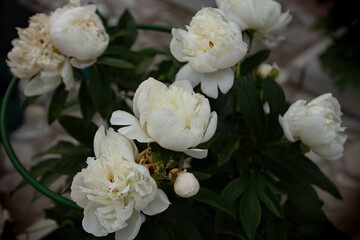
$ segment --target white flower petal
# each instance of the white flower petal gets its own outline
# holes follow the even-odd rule
[[[206,95],[215,99],[218,97],[218,85],[221,91],[221,92],[225,94],[230,90],[233,85],[234,81],[234,74],[231,68],[227,68],[229,69],[223,69],[212,73],[208,73],[204,74],[202,79],[201,82],[201,89],[205,95]]]
[[[140,229],[142,223],[141,221],[140,212],[136,211],[134,211],[132,215],[127,221],[128,226],[122,229],[115,232],[115,239],[118,240],[134,240],[137,235]]]
[[[106,138],[106,136],[104,126],[100,126],[95,134],[94,141],[93,140],[93,145],[94,149],[95,157],[98,158],[100,157],[102,153],[101,152],[101,144]]]
[[[172,35],[175,37],[171,40],[170,45],[170,50],[172,54],[175,58],[176,59],[181,62],[185,61],[185,59],[184,59],[186,55],[183,52],[183,46],[182,39],[183,41],[183,36],[186,32],[185,30],[181,29],[177,29],[173,28],[172,31]]]
[[[94,59],[84,60],[80,60],[76,58],[72,57],[70,61],[71,65],[75,67],[76,68],[80,69],[84,69],[94,64],[95,63],[97,59],[96,58]]]
[[[169,87],[170,88],[174,87],[174,86],[182,88],[188,91],[193,92],[193,88],[189,80],[183,80],[181,81],[177,81],[171,84]]]
[[[215,134],[217,127],[217,114],[215,111],[211,113],[210,117],[210,121],[208,125],[207,129],[203,138],[201,142],[201,143],[206,142],[211,139],[211,137]]]
[[[110,123],[113,125],[130,125],[127,127],[123,127],[118,130],[120,133],[126,136],[131,139],[135,139],[139,141],[140,142],[153,142],[153,140],[142,128],[140,124],[138,119],[129,113],[127,112],[118,110],[118,111],[113,112],[112,117],[111,115]]]
[[[162,212],[166,210],[171,203],[170,202],[166,195],[161,189],[157,189],[155,199],[148,204],[146,208],[142,209],[142,212],[147,215],[149,215],[151,216]]]
[[[40,78],[40,74],[39,74],[30,81],[26,86],[24,90],[25,97],[26,96],[31,96],[40,95],[48,92],[53,90],[59,86],[61,82],[61,78],[60,77],[57,79],[49,81],[46,81]]]
[[[69,90],[73,87],[74,83],[73,69],[72,68],[70,64],[70,62],[68,58],[65,61],[63,66],[60,72],[60,74],[65,85],[65,90]]]
[[[198,159],[202,159],[206,157],[208,153],[208,150],[206,149],[198,149],[192,148],[194,149],[187,149],[187,150],[183,152],[191,157]]]
[[[83,217],[82,225],[85,231],[92,234],[97,237],[105,236],[109,233],[106,233],[101,225],[99,220],[95,213],[97,206],[96,204],[90,203],[85,207],[84,212],[84,219]]]
[[[176,75],[176,81],[187,80],[189,80],[192,86],[193,87],[194,87],[200,83],[203,77],[203,73],[201,73],[194,71],[189,63],[187,63],[180,69]]]
[[[83,176],[81,172],[80,172],[76,174],[73,180],[71,187],[71,194],[70,196],[73,201],[79,206],[83,208],[87,207],[86,206],[89,202],[87,198],[86,194],[81,191],[80,186],[81,186],[85,185]]]

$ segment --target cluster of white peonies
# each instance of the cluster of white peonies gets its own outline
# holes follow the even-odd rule
[[[64,7],[56,10],[49,15],[40,13],[33,16],[29,19],[29,26],[24,29],[18,28],[18,34],[19,38],[12,41],[13,49],[9,52],[7,63],[12,73],[19,78],[32,78],[26,87],[24,93],[27,96],[31,96],[43,94],[54,89],[64,82],[66,91],[71,89],[74,83],[73,73],[71,65],[78,68],[84,68],[93,64],[96,60],[105,50],[109,41],[109,37],[105,30],[101,20],[95,13],[96,5],[89,5],[81,7],[79,0],[72,0]]]
[[[266,44],[267,42],[269,47],[277,44],[275,43],[283,39],[283,37],[274,37],[274,35],[280,31],[291,21],[292,17],[289,13],[289,11],[282,13],[280,3],[273,0],[216,0],[217,5],[225,14],[231,21],[235,22],[239,26],[242,31],[248,30],[249,31],[253,31],[257,38],[266,40]]]
[[[144,143],[149,142],[155,142],[164,148],[171,150],[185,153],[194,158],[205,158],[207,155],[207,150],[194,148],[199,144],[207,141],[214,135],[217,125],[217,116],[216,112],[211,112],[209,101],[203,95],[194,93],[191,84],[187,81],[182,81],[176,82],[168,87],[164,84],[150,77],[140,85],[135,93],[133,101],[133,109],[135,116],[125,111],[118,110],[113,113],[110,122],[113,125],[128,125],[117,130],[122,134],[131,139],[135,139],[140,142]]]
[[[196,13],[186,31],[182,29],[172,29],[173,38],[170,44],[170,48],[171,52],[176,59],[181,62],[189,62],[182,67],[176,76],[176,81],[183,80],[189,80],[193,87],[197,85],[201,82],[201,89],[203,93],[210,97],[214,98],[218,98],[218,86],[223,94],[227,93],[232,87],[234,80],[234,74],[231,68],[243,58],[247,52],[247,44],[242,41],[242,34],[240,28],[234,23],[229,21],[225,16],[223,12],[218,9],[212,8],[204,8]]]
[[[162,190],[158,189],[155,181],[150,175],[149,170],[145,167],[135,162],[138,152],[137,148],[133,142],[110,128],[105,134],[104,127],[100,127],[97,132],[94,139],[94,146],[95,158],[88,157],[87,162],[88,166],[80,172],[74,177],[71,189],[71,198],[80,206],[84,208],[84,218],[82,223],[85,231],[96,236],[106,236],[107,234],[115,232],[115,239],[129,240],[134,239],[139,231],[142,222],[140,212],[149,215],[155,215],[167,209],[170,203],[166,195]]]
[[[345,128],[341,126],[341,115],[342,115],[339,102],[329,92],[316,98],[306,104],[306,100],[299,100],[292,104],[284,116],[279,116],[279,121],[284,131],[285,136],[290,142],[294,142],[300,140],[305,144],[310,147],[310,149],[323,158],[331,160],[337,159],[343,156],[344,144],[347,138],[348,137],[344,134]]]

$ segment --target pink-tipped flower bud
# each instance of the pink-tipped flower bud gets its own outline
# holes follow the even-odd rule
[[[175,193],[179,196],[184,198],[188,198],[193,196],[197,194],[199,190],[200,186],[198,181],[195,176],[191,173],[187,172],[181,172],[177,174],[176,182],[175,180],[174,187]]]

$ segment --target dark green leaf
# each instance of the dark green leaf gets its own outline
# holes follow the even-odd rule
[[[299,157],[282,160],[279,158],[280,152],[284,151],[283,148],[269,148],[262,151],[264,155],[276,161],[290,172],[295,176],[302,180],[307,182],[307,183],[316,185],[331,194],[335,197],[341,199],[341,194],[333,183],[324,175],[316,164],[309,159],[302,155],[297,156]]]
[[[97,64],[105,65],[118,68],[125,69],[133,69],[134,67],[134,65],[129,62],[120,59],[109,57],[102,57],[97,60]],[[105,75],[104,78],[106,77]]]
[[[249,175],[245,175],[241,176],[228,183],[224,189],[221,194],[222,198],[227,199],[227,200],[229,203],[233,203],[237,198],[239,198],[248,185],[250,181],[250,179]]]
[[[263,107],[258,91],[250,80],[244,79],[242,83],[242,87],[238,94],[238,105],[242,114],[245,119],[247,123],[253,131],[258,141],[262,142],[265,136],[266,131],[265,130],[265,119]]]
[[[231,138],[229,142],[226,144],[222,150],[218,155],[218,165],[219,167],[223,165],[228,162],[233,154],[233,153],[237,151],[239,147],[240,141],[239,139],[235,139],[235,142],[233,138]]]
[[[128,34],[126,36],[117,38],[115,42],[121,45],[125,45],[125,46],[130,48],[134,43],[136,39],[137,35],[137,30],[136,23],[133,18],[129,11],[125,10],[123,14],[119,19],[117,26],[117,30],[119,30],[124,31],[124,30],[128,31]]]
[[[55,168],[55,167],[61,159],[57,158],[50,158],[52,159],[47,159],[42,161],[35,165],[30,169],[30,174],[31,172],[32,176],[37,177],[46,173],[47,172],[52,171],[57,168]]]
[[[274,175],[280,179],[279,184],[285,189],[288,194],[289,200],[293,202],[295,205],[315,218],[320,220],[324,220],[326,218],[323,213],[321,209],[321,203],[318,198],[316,193],[312,187],[308,184],[302,180],[295,177],[285,168],[276,162],[271,159],[261,155],[253,154],[253,158],[263,167],[271,171]]]
[[[267,222],[266,227],[266,240],[286,240],[287,238],[287,225],[285,221],[275,217],[271,217]]]
[[[268,209],[274,214],[280,218],[284,218],[284,215],[283,210],[280,204],[280,199],[276,197],[276,195],[268,188],[263,189],[259,188],[256,188],[256,191],[258,196]]]
[[[240,233],[236,232],[237,228],[235,228],[231,225],[229,223],[230,221],[233,222],[233,219],[229,219],[227,215],[223,212],[221,211],[217,211],[215,217],[215,229],[216,233],[224,234],[232,236],[238,239],[244,239],[245,237],[246,236],[242,236]]]
[[[35,95],[37,96],[26,97],[23,102],[21,108],[22,111],[25,111],[27,107],[36,102],[41,96],[42,95]]]
[[[112,109],[113,101],[113,94],[107,74],[101,71],[101,70],[97,65],[93,65],[90,69],[89,88],[90,95],[95,108],[100,114],[103,118],[106,118]]]
[[[267,59],[270,53],[270,50],[262,50],[257,53],[246,58],[241,64],[240,72],[241,76],[245,76],[246,75],[256,68],[263,62]]]
[[[245,231],[249,239],[250,240],[254,239],[256,232],[257,229],[259,225],[261,217],[261,207],[255,191],[254,186],[250,184],[243,193],[240,202],[239,212],[240,214],[240,218]]]
[[[197,179],[199,181],[205,180],[211,177],[212,175],[208,173],[201,172],[195,171],[191,171]]]
[[[86,126],[88,126],[92,119],[95,113],[95,109],[93,104],[88,90],[87,81],[85,80],[83,80],[80,87],[78,95],[79,99],[80,107],[84,122]]]
[[[61,84],[56,90],[53,95],[48,109],[48,116],[47,114],[48,123],[50,124],[58,118],[61,114],[61,112],[65,104],[67,96],[68,96],[68,91],[65,90],[65,85],[63,84]]]
[[[236,215],[235,214],[230,204],[224,199],[219,195],[216,193],[204,188],[200,188],[198,194],[193,197],[192,198],[200,202],[207,204],[227,213],[234,217]]]
[[[51,147],[45,151],[37,154],[33,156],[34,159],[38,157],[43,156],[47,154],[57,154],[62,156],[63,157],[64,157],[78,150],[76,146],[73,143],[64,141],[58,141],[56,145]]]
[[[61,116],[58,120],[67,133],[73,137],[78,141],[84,145],[91,149],[93,148],[93,140],[96,132],[98,128],[95,124],[91,123],[87,126],[86,126],[82,120],[82,119],[70,116]]]
[[[285,95],[282,89],[274,80],[270,78],[266,78],[264,82],[263,90],[270,107],[269,124],[269,140],[271,140],[280,127],[278,120],[279,115],[284,113],[286,110],[287,106],[285,100]]]

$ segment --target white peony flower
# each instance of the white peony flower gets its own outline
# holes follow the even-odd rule
[[[344,134],[345,128],[341,126],[341,111],[340,106],[336,98],[332,97],[331,93],[327,93],[316,98],[307,104],[305,100],[299,100],[292,104],[283,117],[279,115],[279,121],[284,131],[285,136],[289,141],[293,142],[300,140],[305,144],[309,146],[311,150],[323,158],[331,160],[337,159],[343,156],[344,144],[347,138],[348,137]]]
[[[104,127],[100,127],[95,136],[94,141],[94,146],[95,158],[88,157],[87,162],[88,166],[75,176],[71,188],[71,197],[79,206],[84,208],[84,218],[82,223],[85,231],[96,236],[105,236],[109,233],[115,232],[115,239],[120,240],[129,240],[135,238],[141,226],[141,220],[140,211],[148,215],[155,215],[167,209],[170,203],[166,195],[162,190],[158,189],[155,180],[151,177],[147,168],[134,162],[138,152],[134,143],[110,128],[105,135]]]
[[[179,196],[184,198],[188,198],[193,196],[197,194],[200,188],[199,182],[193,174],[188,172],[182,172],[178,173],[175,181],[174,186],[175,193]]]
[[[235,23],[229,21],[220,10],[212,8],[202,8],[193,18],[186,30],[180,29],[172,29],[173,38],[170,44],[170,49],[173,56],[180,62],[189,62],[177,73],[176,80],[189,80],[193,87],[197,85],[201,82],[201,91],[211,98],[217,98],[218,94],[218,85],[222,93],[227,93],[233,84],[234,78],[234,74],[231,68],[244,57],[247,51],[247,46],[242,40],[242,35],[241,31]]]
[[[35,76],[26,87],[24,93],[27,96],[31,96],[43,94],[52,90],[61,84],[61,80],[64,82],[66,91],[67,90],[71,89],[74,83],[73,74],[69,59],[58,50],[53,44],[50,38],[49,30],[50,26],[49,20],[49,16],[44,14],[36,14],[29,19],[29,26],[24,29],[17,28],[19,38],[12,41],[13,49],[8,54],[8,58],[7,63],[13,75],[19,78],[29,78]]]
[[[155,142],[164,148],[185,153],[195,158],[205,158],[207,154],[207,150],[201,149],[193,149],[199,144],[207,141],[214,135],[217,125],[217,116],[216,112],[211,112],[209,102],[204,96],[194,93],[189,81],[182,81],[176,82],[169,87],[153,78],[149,78],[140,85],[135,93],[133,101],[133,109],[135,116],[123,111],[115,111],[112,115],[110,121],[112,125],[129,125],[126,127],[122,127],[117,131],[131,139],[135,139],[141,142]]]
[[[108,45],[109,41],[109,36],[106,32],[100,17],[95,13],[96,9],[96,5],[88,5],[80,7],[75,5],[75,7],[67,7],[58,9],[52,14],[51,19],[50,33],[51,39],[56,47],[65,55],[72,57],[71,63],[74,67],[82,69],[92,65],[100,55],[104,52]],[[75,3],[69,3],[73,5]]]
[[[275,38],[271,34],[281,30],[291,21],[292,17],[288,11],[283,13],[281,11],[281,5],[277,2],[273,0],[216,0],[217,5],[226,15],[231,21],[237,23],[242,31],[249,30],[255,31],[255,36],[259,38],[265,38],[269,41],[270,39],[269,46],[271,41],[279,41],[284,38]]]

